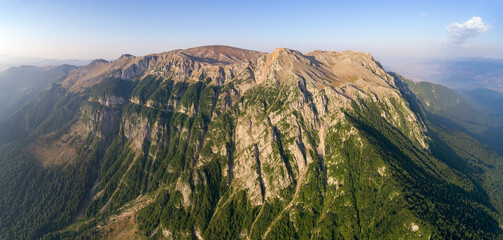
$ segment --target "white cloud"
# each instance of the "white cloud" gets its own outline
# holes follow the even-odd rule
[[[453,23],[447,26],[447,30],[448,30],[450,34],[447,43],[461,44],[465,43],[468,39],[476,36],[488,30],[490,26],[482,21],[481,17],[472,17],[471,19],[463,23]]]

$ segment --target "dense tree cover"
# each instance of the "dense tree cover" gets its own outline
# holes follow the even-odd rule
[[[0,175],[2,179],[0,187],[2,194],[0,198],[0,220],[1,237],[7,239],[31,239],[40,237],[45,233],[57,230],[65,226],[71,222],[77,212],[79,205],[88,192],[92,175],[92,165],[95,159],[81,159],[76,166],[47,169],[41,170],[31,155],[23,151],[20,146],[15,146],[13,150],[2,150],[0,154],[3,156]],[[10,162],[5,162],[6,157]]]
[[[134,81],[120,79],[118,78],[108,77],[93,87],[90,94],[91,98],[98,98],[106,96],[128,97],[134,85]]]
[[[16,140],[23,139],[29,135],[45,120],[51,115],[51,113],[58,110],[55,106],[56,104],[65,105],[63,100],[66,91],[57,85],[53,85],[52,87],[38,96],[32,101],[19,110],[12,116],[4,121],[0,122],[0,127],[2,130],[0,133],[0,144],[4,144]],[[77,96],[67,95],[68,100],[76,100]],[[75,113],[76,108],[72,111],[68,112],[68,114]]]
[[[501,105],[498,101],[498,95],[491,97],[496,101],[491,104],[486,102],[481,104],[477,99],[481,97],[466,96],[456,91],[437,84],[426,82],[413,82],[404,78],[398,74],[392,73],[395,78],[395,82],[401,87],[405,97],[412,98],[415,103],[420,105],[424,112],[426,118],[434,125],[441,125],[451,129],[463,132],[487,144],[501,155],[503,155],[503,145],[500,143],[503,142],[503,115],[496,110],[493,110],[497,104]],[[492,95],[489,91],[488,98]]]
[[[472,238],[476,237],[491,238],[502,233],[497,220],[493,217],[499,215],[487,201],[485,192],[479,188],[479,183],[469,175],[459,171],[460,167],[453,166],[456,164],[467,164],[465,160],[456,155],[441,139],[433,138],[432,155],[439,155],[448,152],[452,154],[449,158],[435,158],[406,138],[397,130],[380,118],[375,103],[367,103],[364,110],[356,105],[355,106],[360,115],[351,118],[365,132],[365,136],[372,142],[371,146],[377,147],[394,172],[395,177],[403,187],[402,191],[406,194],[407,205],[416,215],[428,222],[435,228],[432,237],[439,238]]]
[[[98,156],[103,149],[89,137],[81,147],[77,149],[78,155],[75,164],[69,165],[43,167],[28,147],[34,140],[49,132],[53,132],[52,136],[41,138],[45,141],[51,141],[50,138],[56,138],[67,131],[68,125],[75,120],[77,111],[82,100],[81,96],[63,93],[57,86],[53,86],[50,90],[26,106],[3,124],[1,131],[10,135],[1,136],[5,143],[0,147],[0,198],[0,238],[7,239],[32,239],[40,237],[45,233],[57,230],[72,222],[95,177],[94,168],[97,164]]]

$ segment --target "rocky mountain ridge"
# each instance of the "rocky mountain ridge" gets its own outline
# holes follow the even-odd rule
[[[444,130],[430,122],[412,93],[400,79],[385,72],[380,63],[367,53],[352,51],[337,52],[314,51],[307,54],[282,47],[267,53],[222,46],[208,46],[137,57],[125,55],[114,61],[98,60],[70,72],[68,77],[26,106],[2,126],[2,138],[14,142],[24,140],[15,148],[23,152],[46,183],[78,185],[80,190],[65,192],[71,198],[65,211],[48,218],[61,226],[75,224],[61,231],[27,220],[32,236],[49,238],[82,237],[116,238],[120,236],[157,238],[250,239],[305,238],[321,239],[400,238],[406,236],[417,239],[482,236],[490,238],[501,234],[497,194],[491,186],[497,185],[502,177],[490,169],[500,169],[497,154],[485,159],[463,158]],[[25,210],[31,213],[47,209],[63,197],[56,194],[51,199],[42,197],[43,207]],[[64,182],[59,179],[75,169],[79,169],[78,179],[71,174]],[[475,140],[462,136],[457,138],[473,144]],[[8,181],[23,181],[14,175]],[[32,188],[42,189],[36,180]]]

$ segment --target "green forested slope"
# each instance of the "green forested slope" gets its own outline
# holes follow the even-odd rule
[[[52,84],[65,78],[71,70],[75,69],[75,66],[67,65],[59,65],[61,66],[49,67],[23,66],[10,68],[0,73],[0,119],[2,120],[7,118],[20,108],[42,92]]]
[[[412,92],[432,123],[445,126],[451,129],[455,129],[464,132],[477,139],[489,145],[495,150],[503,155],[503,145],[500,143],[503,142],[503,116],[496,110],[491,109],[496,107],[493,105],[500,105],[496,96],[491,97],[495,101],[491,103],[482,101],[480,96],[472,96],[471,98],[469,93],[462,94],[441,85],[427,82],[420,82],[416,83],[406,79],[399,75],[393,73],[393,75],[408,86],[409,90]],[[490,93],[487,98],[491,99]]]
[[[83,141],[77,150],[77,158],[73,164],[43,168],[33,153],[27,148],[34,140],[47,133],[52,133],[52,135],[42,137],[42,141],[50,142],[54,138],[65,133],[69,125],[76,120],[78,108],[82,101],[82,97],[70,94],[64,95],[58,87],[53,87],[19,111],[12,117],[2,124],[2,139],[4,143],[0,148],[0,201],[0,238],[9,239],[36,239],[47,233],[61,228],[72,222],[76,215],[79,206],[90,188],[98,159],[100,146],[90,138]]]

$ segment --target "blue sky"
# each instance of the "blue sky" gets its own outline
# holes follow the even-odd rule
[[[277,47],[287,47],[306,52],[317,49],[326,50],[342,50],[349,49],[367,51],[378,57],[484,57],[503,58],[503,1],[403,1],[240,1],[50,1],[0,0],[0,55],[72,59],[117,58],[123,53],[141,55],[203,45],[222,44],[270,52]]]

